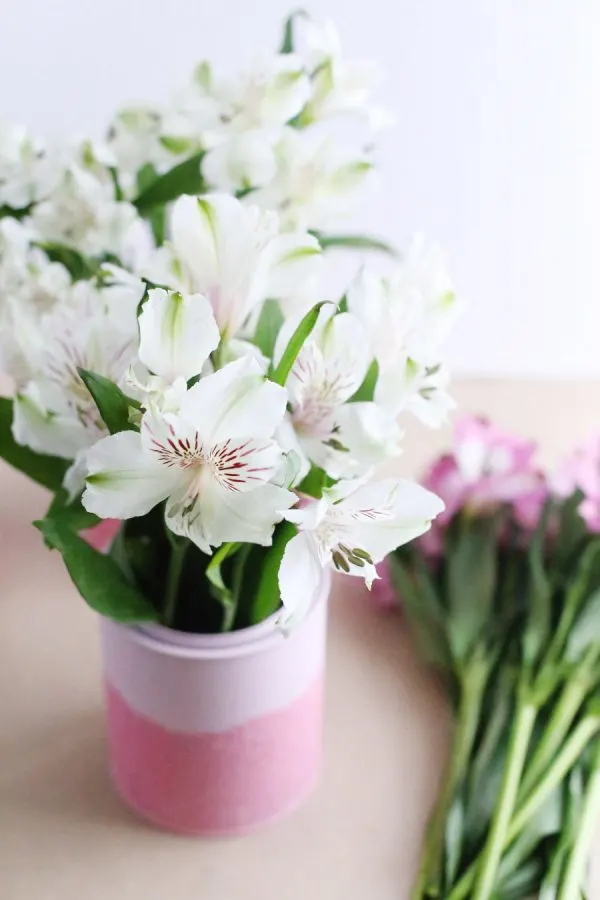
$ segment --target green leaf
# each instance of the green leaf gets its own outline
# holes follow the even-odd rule
[[[220,591],[230,594],[230,590],[226,586],[223,580],[221,569],[221,565],[226,559],[234,554],[242,545],[239,543],[230,542],[222,545],[214,554],[206,570],[206,575],[211,584]]]
[[[155,167],[152,163],[145,163],[138,171],[136,177],[138,196],[144,192],[148,188],[160,177]]]
[[[308,17],[308,13],[302,9],[298,9],[291,13],[284,24],[284,28],[283,37],[280,49],[280,54],[289,54],[294,52],[294,28],[295,20],[300,17]]]
[[[463,513],[448,553],[446,574],[449,611],[449,637],[454,656],[460,660],[465,658],[473,644],[479,640],[493,620],[492,607],[497,581],[497,536],[499,525],[499,518],[479,519],[471,518]]]
[[[455,796],[447,815],[445,830],[445,878],[446,884],[453,885],[459,870],[465,829],[465,812],[463,799],[460,793]]]
[[[0,206],[0,218],[13,218],[19,221],[29,215],[33,207],[33,204],[29,204],[28,206],[18,209],[13,208],[5,205]]]
[[[297,493],[304,494],[319,499],[322,497],[324,488],[328,486],[328,477],[326,473],[322,468],[312,465],[308,473],[302,481],[296,488]]]
[[[268,359],[272,358],[277,337],[284,321],[284,318],[278,302],[269,298],[263,304],[254,335],[253,342]]]
[[[399,256],[398,251],[386,242],[380,239],[362,235],[327,235],[314,231],[312,233],[318,240],[323,250],[331,248],[344,248],[375,251],[383,253],[396,258]]]
[[[513,872],[503,885],[501,894],[493,894],[504,900],[523,900],[534,895],[539,885],[540,879],[544,874],[541,860],[534,857],[524,862],[520,868]]]
[[[583,493],[578,490],[564,502],[560,509],[559,522],[559,532],[555,542],[553,557],[555,569],[560,576],[565,576],[573,562],[580,554],[581,546],[585,539],[587,532],[587,528],[579,512],[580,505],[584,498]]]
[[[119,180],[119,175],[117,167],[109,167],[108,171],[113,182],[115,200],[119,202],[123,201],[125,198]]]
[[[565,589],[560,620],[553,636],[550,652],[556,657],[555,663],[562,662],[566,652],[565,648],[577,619],[585,610],[587,603],[597,591],[600,584],[600,539],[596,538],[590,542],[576,561],[574,571],[571,571]],[[571,645],[570,654],[578,653],[578,645],[582,635],[581,629],[577,629],[576,637]],[[595,619],[594,603],[592,604],[588,615]]]
[[[67,569],[81,595],[91,608],[100,614],[119,622],[128,623],[147,621],[158,621],[157,612],[146,598],[127,581],[122,571],[112,558],[93,549],[64,522],[49,518],[34,523],[44,537],[46,543],[61,553]]]
[[[61,488],[55,495],[46,513],[46,517],[68,525],[73,531],[78,532],[93,527],[103,521],[95,514],[88,512],[82,505],[80,496],[69,503],[68,495],[65,489]]]
[[[130,420],[130,408],[139,409],[140,405],[138,401],[128,397],[111,381],[103,376],[83,369],[78,369],[79,374],[91,395],[97,407],[101,417],[111,434],[129,430],[139,430]]]
[[[74,281],[92,278],[97,273],[98,265],[93,261],[88,259],[74,249],[67,246],[55,243],[39,243],[36,245],[45,252],[51,262],[56,262],[62,264],[69,272]]]
[[[600,636],[600,587],[588,596],[568,636],[564,654],[564,658],[571,662],[577,662],[592,644],[597,644]]]
[[[161,176],[157,178],[139,193],[134,203],[140,213],[145,214],[157,206],[166,204],[184,194],[198,195],[205,192],[207,188],[206,184],[201,173],[201,164],[205,151],[201,151],[183,162],[177,165]]]
[[[286,348],[278,365],[270,376],[271,381],[282,386],[286,383],[289,374],[304,344],[313,330],[318,320],[320,311],[323,306],[327,305],[327,302],[321,302],[313,306],[303,318],[293,334]]]
[[[143,214],[151,226],[156,244],[159,246],[164,243],[166,223],[166,209],[164,205],[159,205],[144,212]],[[157,170],[151,163],[146,163],[137,173],[137,182],[138,196],[158,180],[159,176]]]
[[[528,612],[526,626],[523,638],[523,647],[524,659],[527,664],[533,665],[547,645],[551,627],[551,617],[552,583],[546,571],[545,560],[546,539],[550,517],[553,511],[553,504],[550,499],[545,505],[530,545],[528,553],[529,580],[528,595]]]
[[[193,148],[192,142],[189,138],[185,138],[173,136],[164,135],[159,137],[160,144],[171,153],[179,156],[190,152]]]
[[[9,398],[0,397],[0,457],[13,467],[34,481],[54,492],[61,490],[65,474],[69,466],[69,462],[60,458],[36,453],[28,448],[17,444],[12,434],[13,402]]]
[[[284,552],[288,543],[297,533],[297,529],[292,523],[284,522],[277,527],[272,547],[266,553],[257,589],[249,610],[250,624],[258,624],[277,611],[281,605],[281,599],[278,578],[279,569]]]
[[[240,596],[246,581],[244,577],[245,566],[252,547],[248,544],[230,542],[222,545],[212,558],[206,569],[206,576],[212,587],[211,593],[219,602],[223,608],[223,616],[221,624],[221,632],[228,632],[233,628],[238,610]],[[222,572],[222,564],[236,556],[229,568],[229,575],[231,579],[231,588],[226,585]]]
[[[412,552],[412,548],[407,547],[393,553],[387,557],[391,581],[399,596],[399,601],[407,616],[411,631],[422,656],[428,664],[447,670],[451,667],[451,663],[447,640],[445,620],[440,598],[435,589],[432,582],[428,582],[417,569],[416,562],[419,551]]]
[[[369,402],[373,401],[376,386],[379,375],[379,366],[377,360],[373,360],[369,368],[362,384],[348,402]]]

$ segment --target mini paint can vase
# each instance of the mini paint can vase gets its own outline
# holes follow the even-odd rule
[[[316,785],[321,759],[327,600],[331,578],[327,571],[306,617],[287,637],[280,632],[275,615],[256,626],[225,634],[188,634],[156,626],[130,627],[102,619],[102,640],[105,676],[110,770],[114,784],[124,802],[142,817],[163,828],[178,833],[209,836],[242,834],[286,815],[302,804]]]

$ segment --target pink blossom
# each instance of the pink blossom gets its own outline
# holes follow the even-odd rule
[[[579,447],[565,460],[551,480],[551,489],[560,497],[568,497],[578,489],[585,495],[578,510],[591,532],[600,533],[600,433]]]
[[[447,509],[436,519],[440,527],[446,525],[460,509],[466,507],[473,511],[490,511],[502,504],[511,504],[517,519],[524,528],[535,527],[548,492],[545,477],[535,464],[536,444],[505,432],[484,418],[465,417],[458,422],[455,431],[453,452],[440,457],[432,466],[426,476],[424,485],[444,499]],[[426,535],[426,540],[434,550],[440,532]]]

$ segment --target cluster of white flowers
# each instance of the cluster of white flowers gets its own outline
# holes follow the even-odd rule
[[[261,56],[234,77],[216,72],[208,61],[198,66],[189,85],[174,95],[165,107],[128,108],[117,115],[110,128],[108,146],[117,161],[124,192],[133,197],[137,189],[140,173],[152,168],[161,173],[196,153],[198,162],[206,190],[249,193],[251,203],[280,213],[283,226],[290,228],[328,229],[343,219],[356,202],[373,167],[373,150],[379,130],[391,119],[387,113],[372,106],[371,95],[381,76],[373,63],[349,62],[343,57],[334,23],[316,21],[300,12],[287,25],[294,30],[294,51]],[[346,141],[342,150],[330,125],[350,116],[357,125],[353,142]]]
[[[60,303],[54,297],[34,314],[37,321],[10,334],[27,365],[15,399],[13,432],[17,441],[38,452],[56,455],[73,461],[64,484],[74,497],[82,491],[84,507],[104,518],[140,517],[164,501],[166,524],[175,534],[184,535],[207,554],[228,541],[270,545],[275,525],[285,517],[300,529],[286,549],[280,574],[282,598],[288,617],[295,617],[325,564],[372,581],[377,563],[399,543],[421,534],[441,508],[439,500],[413,483],[372,480],[375,465],[400,454],[402,434],[395,418],[407,408],[432,419],[443,407],[435,354],[456,304],[437,256],[415,245],[389,280],[362,272],[348,292],[347,311],[329,303],[310,309],[312,301],[301,303],[301,285],[311,283],[323,260],[317,243],[308,233],[282,232],[275,214],[248,207],[230,195],[181,196],[173,206],[171,242],[148,259],[148,270],[162,273],[159,288],[124,270],[105,265],[95,278],[64,285]],[[131,399],[133,416],[126,429],[111,435],[80,373],[82,369],[107,379]],[[313,474],[321,478],[318,496],[303,496],[302,483]],[[272,352],[260,346],[263,331],[273,332]]]
[[[334,30],[302,17],[300,53],[283,52],[232,82],[218,79],[204,63],[191,85],[167,111],[139,111],[120,114],[103,149],[87,143],[62,151],[46,150],[18,130],[0,136],[0,205],[5,216],[0,219],[0,368],[15,381],[13,436],[20,445],[70,461],[64,484],[71,499],[102,518],[125,519],[142,516],[164,503],[166,527],[208,554],[227,543],[271,544],[276,525],[286,519],[298,531],[285,548],[279,578],[285,623],[301,617],[326,565],[373,582],[376,564],[396,546],[423,533],[443,507],[437,497],[410,481],[376,479],[376,466],[400,454],[402,437],[397,417],[407,410],[432,426],[442,422],[450,406],[440,348],[460,307],[452,290],[440,251],[418,238],[406,247],[389,276],[361,270],[339,303],[318,303],[323,255],[320,242],[309,230],[319,228],[342,208],[368,167],[363,157],[339,161],[321,125],[335,115],[348,112],[361,116],[370,132],[382,115],[369,104],[373,68],[344,62]],[[137,203],[141,175],[150,171],[155,203]],[[180,189],[181,173],[192,179],[192,190]]]

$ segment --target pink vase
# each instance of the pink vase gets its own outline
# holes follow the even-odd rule
[[[108,620],[102,622],[110,765],[113,781],[123,800],[142,817],[170,831],[196,835],[231,835],[245,832],[283,816],[300,805],[316,786],[322,752],[322,723],[327,599],[331,580],[327,572],[306,618],[287,638],[277,629],[276,615],[254,627],[226,634],[206,635],[187,634],[157,626],[127,627]]]

